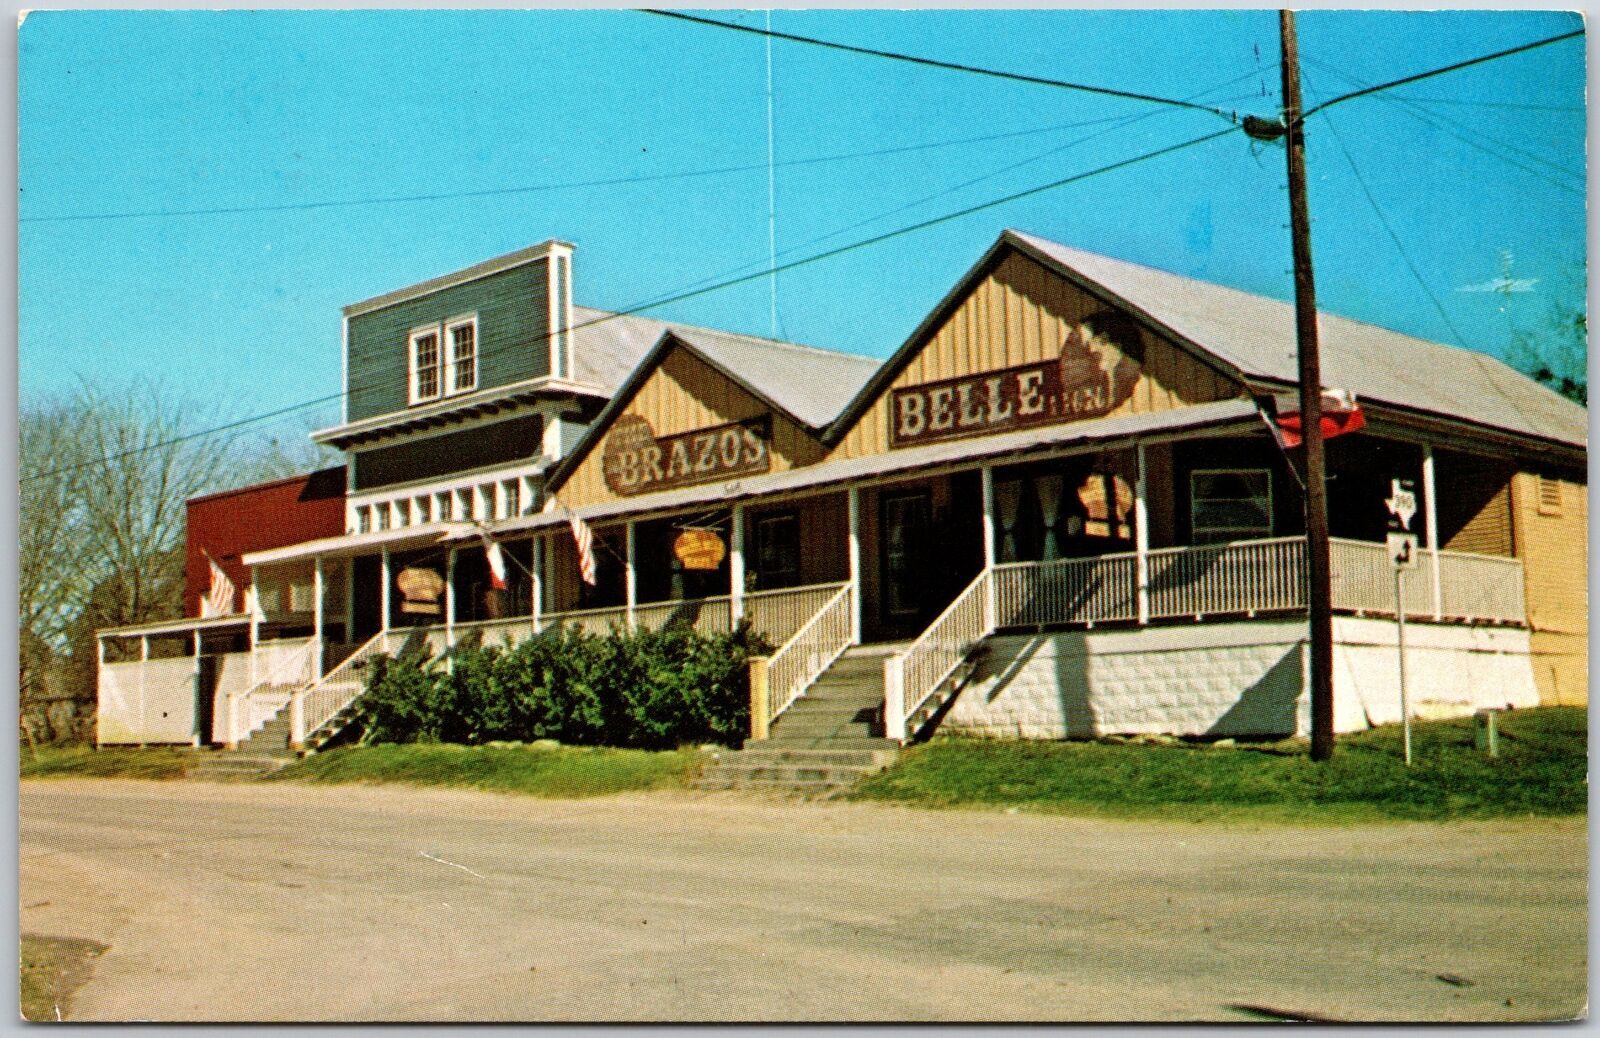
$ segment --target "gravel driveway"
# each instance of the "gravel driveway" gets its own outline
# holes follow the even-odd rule
[[[1358,1020],[1508,1020],[1578,1016],[1586,1003],[1586,839],[1583,819],[1334,828],[1128,822],[842,804],[789,804],[681,793],[553,802],[455,790],[79,780],[21,784],[21,927],[24,932],[92,939],[110,946],[74,1003],[72,1019],[239,1021],[508,1020],[1247,1020],[1266,1012]]]

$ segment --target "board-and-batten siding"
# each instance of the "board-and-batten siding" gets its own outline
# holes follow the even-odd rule
[[[1561,500],[1553,509],[1548,499],[1541,511],[1540,474],[1522,470],[1511,481],[1511,511],[1515,525],[1516,552],[1523,566],[1535,679],[1542,702],[1549,705],[1586,705],[1588,680],[1587,515],[1586,484],[1568,479],[1553,479]]]
[[[773,473],[816,462],[823,452],[813,435],[783,414],[775,413],[756,397],[695,356],[678,347],[670,350],[620,413],[644,418],[658,437],[714,427],[771,413],[772,418],[771,469]],[[572,508],[640,498],[624,498],[614,493],[605,483],[602,465],[604,430],[564,484],[555,491],[557,499]]]
[[[1108,306],[1030,258],[1012,252],[1003,258],[933,333],[889,386],[893,389],[1056,358],[1069,328]],[[1131,397],[1111,413],[1115,415],[1156,412],[1238,396],[1242,388],[1175,345],[1140,328],[1145,354],[1144,371]],[[829,458],[844,459],[888,452],[889,396],[887,389],[840,441]]]
[[[348,420],[355,421],[405,410],[409,404],[409,332],[416,327],[477,313],[478,391],[549,374],[547,260],[541,259],[350,318],[348,324]]]

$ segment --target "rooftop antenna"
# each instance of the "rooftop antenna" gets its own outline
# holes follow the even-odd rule
[[[766,100],[768,179],[769,280],[769,337],[775,339],[779,336],[777,313],[777,301],[775,175],[773,76],[772,12],[769,8],[765,13],[766,43]]]

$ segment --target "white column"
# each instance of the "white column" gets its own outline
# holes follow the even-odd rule
[[[992,572],[996,564],[996,548],[994,532],[994,487],[992,466],[985,465],[980,469],[981,479],[983,564],[985,571],[990,573],[987,586],[986,607],[986,627],[992,631],[997,625],[998,610],[997,605],[997,580]]]
[[[192,742],[193,746],[197,748],[202,745],[204,733],[201,728],[201,723],[203,715],[202,704],[203,694],[200,687],[202,674],[201,657],[201,631],[197,628],[193,633],[195,701],[194,705],[195,715],[195,725]]]
[[[314,556],[313,588],[314,600],[313,616],[314,624],[314,644],[312,666],[312,679],[319,679],[323,676],[325,608],[325,582],[323,556]]]
[[[744,546],[745,513],[743,503],[737,503],[732,506],[731,513],[730,549],[729,564],[731,608],[732,621],[736,626],[744,614],[744,597],[746,580]]]
[[[454,629],[456,617],[456,601],[454,583],[454,577],[458,549],[453,547],[447,550],[444,599],[445,644],[447,649],[454,648]]]
[[[249,631],[250,665],[250,681],[252,688],[262,677],[258,675],[257,658],[259,639],[259,628],[261,613],[256,567],[251,567],[251,582],[247,592],[246,605],[250,612]]]
[[[141,635],[141,662],[139,688],[139,747],[144,747],[146,743],[147,720],[146,713],[146,674],[149,657],[149,635]]]
[[[636,558],[635,523],[629,520],[625,527],[626,536],[625,569],[626,603],[627,626],[630,631],[635,630],[637,597],[636,574]]]
[[[1431,559],[1431,575],[1434,619],[1442,620],[1442,593],[1438,537],[1438,525],[1436,507],[1436,483],[1434,453],[1431,445],[1424,445],[1423,453],[1422,476],[1423,480],[1425,533]]]
[[[1149,585],[1148,558],[1149,547],[1148,524],[1146,447],[1141,441],[1136,448],[1136,471],[1134,509],[1138,622],[1146,625],[1149,621]],[[1111,521],[1116,522],[1114,501],[1111,511]]]
[[[386,632],[390,629],[391,619],[391,563],[389,549],[385,546],[381,551],[381,569],[380,608],[381,612],[380,627],[380,632]]]
[[[860,517],[859,487],[851,486],[848,491],[848,545],[849,579],[852,589],[851,643],[860,645],[862,636],[862,598],[860,535],[859,531]]]
[[[538,634],[541,629],[543,606],[543,584],[545,535],[536,533],[531,542],[530,555],[530,575],[531,595],[530,612],[532,633]]]

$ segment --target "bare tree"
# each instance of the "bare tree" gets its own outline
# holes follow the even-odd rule
[[[1587,337],[1585,279],[1581,271],[1571,272],[1548,298],[1544,310],[1532,328],[1514,326],[1509,359],[1514,366],[1552,389],[1582,404],[1587,404]]]

